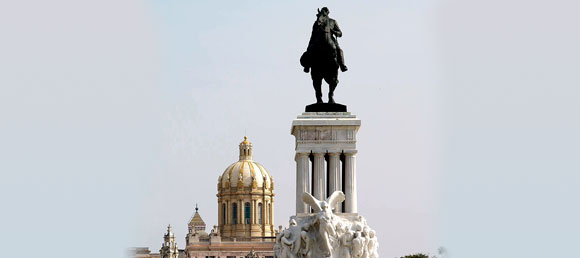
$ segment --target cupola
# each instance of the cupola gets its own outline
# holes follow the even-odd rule
[[[219,216],[218,221],[219,229],[222,240],[229,241],[237,240],[238,241],[263,241],[264,237],[274,237],[273,216],[273,208],[274,186],[273,179],[267,170],[259,163],[253,160],[253,146],[245,135],[243,140],[239,145],[239,160],[226,168],[218,180],[218,212]]]

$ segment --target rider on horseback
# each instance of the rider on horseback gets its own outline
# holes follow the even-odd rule
[[[342,33],[336,21],[328,16],[329,14],[329,10],[327,7],[323,7],[317,14],[317,20],[314,24],[310,40],[308,45],[307,52],[313,51],[313,46],[320,42],[316,42],[318,39],[319,33],[326,33],[326,38],[330,37],[330,41],[332,46],[336,52],[338,65],[343,73],[348,70],[344,63],[343,52],[338,43],[337,37],[342,37]],[[307,66],[303,68],[305,72],[308,72],[310,67]],[[322,26],[321,25],[324,21],[326,26]],[[323,31],[320,31],[321,26],[323,29]]]
[[[341,37],[342,33],[335,20],[328,17],[329,12],[328,8],[324,7],[317,13],[317,19],[313,26],[312,31],[307,50],[300,58],[300,62],[306,73],[310,72],[315,92],[316,99],[318,104],[323,103],[321,85],[323,80],[327,82],[329,86],[328,97],[328,103],[335,104],[334,97],[334,91],[338,83],[338,69],[344,72],[348,70],[344,63],[343,54],[338,44],[336,37]]]

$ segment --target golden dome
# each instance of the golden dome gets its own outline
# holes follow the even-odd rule
[[[243,141],[240,143],[239,148],[240,152],[239,157],[239,161],[236,162],[227,167],[223,173],[219,178],[219,189],[238,188],[245,187],[243,188],[262,189],[264,188],[272,190],[273,186],[273,180],[271,176],[263,166],[252,159],[252,145],[245,136]]]

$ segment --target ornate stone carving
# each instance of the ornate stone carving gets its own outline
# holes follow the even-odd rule
[[[247,258],[259,258],[259,257],[253,249],[244,257]]]
[[[275,256],[279,258],[321,258],[325,257],[344,258],[378,258],[378,242],[374,231],[367,224],[364,218],[355,214],[334,214],[331,208],[345,200],[345,195],[340,191],[336,191],[330,197],[325,200],[319,200],[307,193],[303,193],[302,198],[303,202],[311,206],[315,213],[296,216],[291,219],[289,228],[282,230],[281,228],[276,237]]]

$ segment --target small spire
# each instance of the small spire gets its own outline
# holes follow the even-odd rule
[[[196,202],[196,205],[195,210],[197,214],[198,211],[198,204]]]
[[[171,226],[169,223],[168,228],[168,232],[171,232],[172,227]]]

